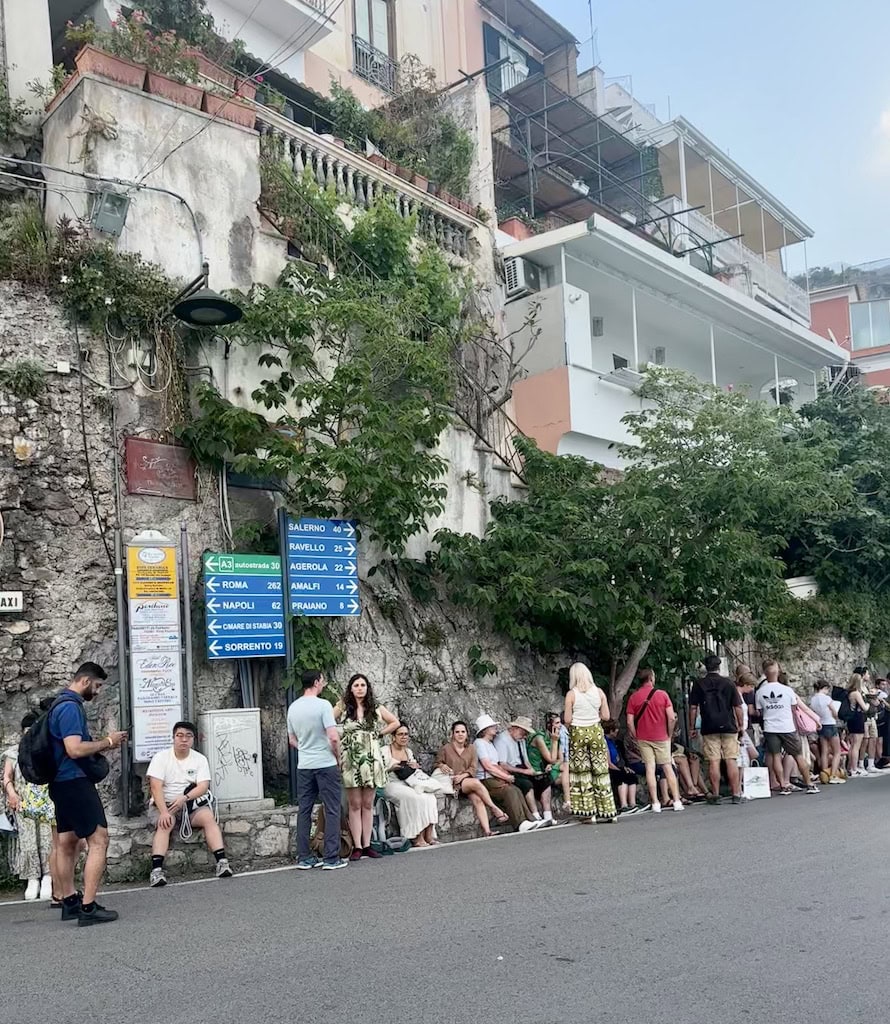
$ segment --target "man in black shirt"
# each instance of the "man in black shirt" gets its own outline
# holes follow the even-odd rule
[[[708,655],[704,662],[706,675],[694,684],[689,697],[690,735],[694,737],[698,734],[696,719],[700,711],[703,756],[708,762],[710,784],[712,793],[707,802],[715,804],[720,803],[720,761],[724,760],[734,805],[742,802],[738,767],[739,739],[744,721],[741,697],[734,683],[728,678],[719,674],[721,659],[715,655]]]

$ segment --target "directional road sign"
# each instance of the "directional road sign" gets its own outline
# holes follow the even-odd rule
[[[355,526],[351,521],[304,518],[299,520],[288,519],[287,552],[288,556],[286,578],[291,611],[293,615],[316,616],[358,616],[361,612],[359,594],[357,548],[355,541]]]
[[[285,656],[285,613],[282,592],[281,561],[279,557],[244,554],[204,554],[205,610],[207,655],[210,660]]]

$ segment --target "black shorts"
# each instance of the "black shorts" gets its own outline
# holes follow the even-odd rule
[[[55,808],[56,826],[58,833],[74,832],[79,838],[89,838],[99,827],[108,828],[105,812],[95,784],[85,778],[49,783],[49,794]]]
[[[531,791],[533,791],[536,798],[540,798],[543,793],[552,786],[552,781],[549,775],[536,776],[518,775],[513,775],[513,783],[520,791],[524,795]]]

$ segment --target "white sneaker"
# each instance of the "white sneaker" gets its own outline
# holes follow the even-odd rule
[[[518,832],[523,833],[528,831],[533,830],[537,827],[537,822],[530,820],[524,820],[519,824],[518,828]]]
[[[38,879],[32,879],[28,881],[24,896],[25,901],[34,901],[39,898],[40,882]]]
[[[877,768],[871,765],[866,769],[867,775],[876,775],[881,774]]]
[[[44,875],[41,881],[39,895],[39,899],[42,901],[48,901],[52,899],[52,879],[50,875]]]
[[[653,813],[661,813],[662,808],[660,803],[654,801],[651,805],[651,809]]]
[[[150,887],[164,887],[167,883],[167,879],[163,867],[156,867],[151,869],[149,881]]]
[[[678,800],[673,802],[673,811],[682,811],[685,809],[682,801]]]

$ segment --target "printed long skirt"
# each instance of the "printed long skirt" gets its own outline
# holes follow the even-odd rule
[[[571,806],[574,814],[586,817],[590,816],[610,818],[617,814],[608,769],[608,750],[603,730],[599,723],[589,726],[571,726],[569,742],[569,766]]]
[[[50,823],[41,819],[19,815],[16,820],[19,828],[17,853],[13,870],[21,880],[39,879],[49,874],[49,858],[52,841],[52,827]]]

